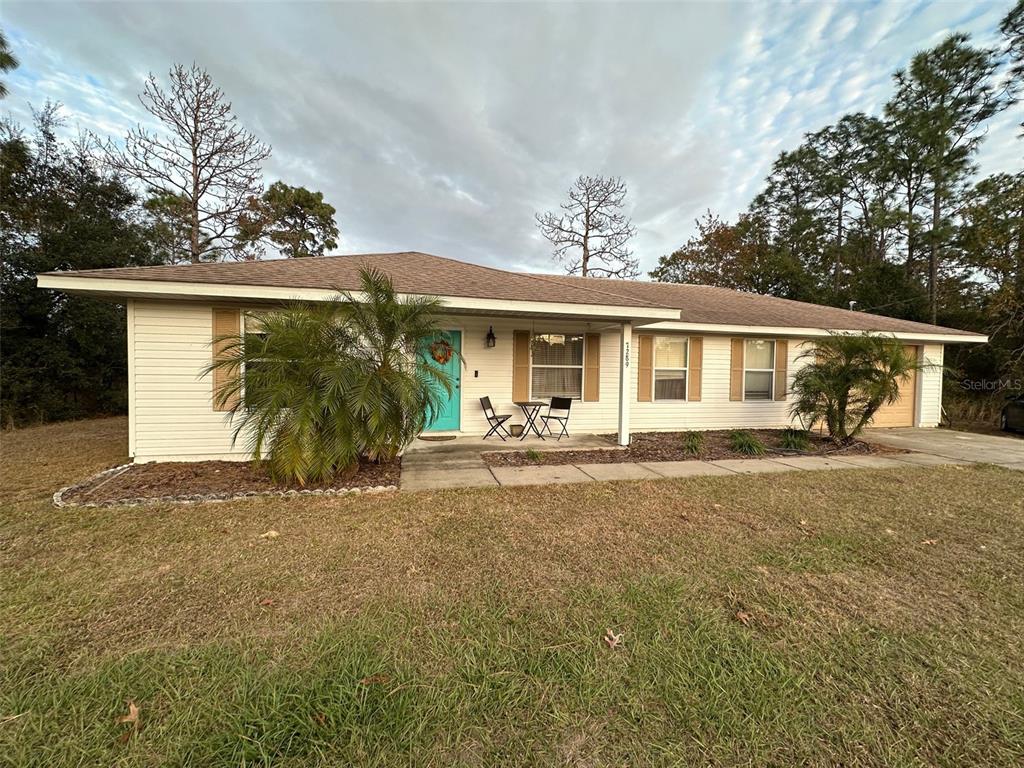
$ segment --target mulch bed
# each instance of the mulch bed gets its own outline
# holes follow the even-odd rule
[[[525,466],[541,464],[556,465],[591,463],[634,463],[638,462],[739,459],[760,458],[733,451],[729,445],[729,436],[732,430],[704,432],[704,450],[697,456],[683,451],[683,432],[634,433],[631,437],[631,445],[625,449],[562,451],[547,451],[535,448],[535,454],[527,455],[527,451],[485,453],[482,458],[489,466]],[[898,449],[858,441],[840,449],[827,438],[814,434],[809,435],[810,447],[806,452],[781,449],[782,430],[750,430],[768,449],[762,457],[783,456],[865,455],[904,452]],[[604,435],[612,445],[616,439],[615,435]]]
[[[334,490],[398,485],[400,474],[400,459],[388,464],[362,462],[353,477],[326,483],[312,483],[305,486],[279,484],[272,481],[263,467],[248,461],[217,461],[148,463],[131,466],[121,473],[100,476],[85,485],[73,488],[64,494],[63,501],[74,504],[89,503],[107,503],[133,499],[216,494],[223,495],[295,490]]]

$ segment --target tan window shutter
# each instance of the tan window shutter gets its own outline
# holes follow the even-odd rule
[[[598,402],[600,395],[600,357],[601,335],[594,333],[587,333],[585,337],[585,364],[583,388],[583,401],[588,402]]]
[[[744,339],[740,338],[733,338],[731,342],[730,387],[730,401],[741,401],[743,397],[744,353]]]
[[[651,402],[653,393],[654,336],[650,335],[641,335],[637,338],[639,343],[638,368],[638,391],[637,396],[638,402]]]
[[[240,331],[240,309],[213,309],[212,316],[213,358],[215,362],[224,358],[228,343],[220,338],[226,336],[237,336]],[[236,379],[239,373],[237,368],[217,368],[212,372],[213,384],[213,410],[218,411],[228,411],[237,405],[238,399],[237,391],[224,403],[218,403],[218,393]]]
[[[776,340],[775,347],[774,399],[777,401],[785,401],[787,394],[787,376],[788,354],[788,341],[783,339]]]
[[[688,401],[701,401],[703,345],[703,337],[690,337],[688,343],[687,380],[686,392]]]
[[[530,331],[516,330],[513,334],[513,362],[512,399],[516,402],[529,401],[530,391]]]

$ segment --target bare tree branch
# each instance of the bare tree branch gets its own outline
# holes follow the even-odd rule
[[[143,107],[163,125],[166,135],[148,131],[140,125],[129,131],[123,149],[107,142],[106,151],[114,168],[139,180],[160,202],[159,206],[165,216],[179,216],[182,226],[171,228],[188,238],[184,246],[192,262],[214,259],[234,252],[234,237],[239,219],[252,199],[262,193],[262,163],[270,154],[270,148],[240,126],[229,102],[206,71],[194,64],[189,68],[176,64],[170,71],[170,88],[166,91],[151,74],[139,99]]]
[[[583,276],[633,278],[639,274],[638,261],[626,245],[636,231],[630,220],[622,211],[627,189],[622,178],[580,175],[568,193],[569,200],[560,206],[562,214],[550,211],[534,216],[542,235],[552,243],[554,259],[565,267],[568,274],[579,274]]]

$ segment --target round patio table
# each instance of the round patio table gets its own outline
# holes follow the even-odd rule
[[[525,422],[522,434],[519,439],[524,440],[531,430],[541,439],[545,439],[537,425],[537,421],[542,408],[549,404],[542,401],[515,401],[514,404],[522,409],[524,416]]]

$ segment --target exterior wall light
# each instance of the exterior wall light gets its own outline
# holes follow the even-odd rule
[[[492,348],[496,346],[496,338],[492,326],[489,326],[488,332],[486,336],[486,348]]]

